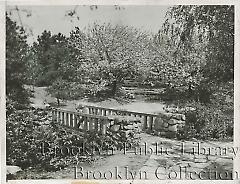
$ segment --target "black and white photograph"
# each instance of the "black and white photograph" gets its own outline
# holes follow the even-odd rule
[[[5,3],[5,108],[6,120],[4,126],[6,130],[5,143],[5,181],[10,184],[24,181],[43,180],[44,184],[49,181],[68,180],[75,184],[89,181],[103,183],[120,183],[125,181],[129,183],[144,183],[151,180],[158,182],[174,180],[239,180],[239,171],[234,169],[234,161],[239,155],[240,149],[234,144],[236,131],[234,113],[236,79],[235,75],[236,11],[236,4],[180,4],[172,2],[172,4],[88,4],[23,4]]]

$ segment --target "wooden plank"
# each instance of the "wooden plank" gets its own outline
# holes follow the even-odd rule
[[[145,113],[137,112],[124,110],[120,110],[111,108],[106,108],[94,106],[88,106],[86,107],[100,108],[106,110],[111,110],[109,111],[113,110],[117,110],[118,112],[125,113],[130,113],[128,112],[135,114],[144,116],[143,115],[151,116],[151,115],[155,117],[159,116],[155,114]]]
[[[86,114],[78,112],[74,112],[66,110],[58,110],[59,112],[70,113],[83,116],[90,117],[96,117],[100,119],[108,119],[108,117],[101,116],[97,115],[90,114]]]

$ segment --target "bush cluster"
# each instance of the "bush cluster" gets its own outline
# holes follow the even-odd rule
[[[219,107],[209,106],[198,103],[195,103],[195,110],[193,111],[188,111],[185,113],[186,117],[186,122],[185,126],[182,130],[178,132],[178,137],[184,139],[189,139],[194,138],[203,140],[220,139],[232,139],[233,137],[233,114],[226,114],[223,109]]]
[[[80,162],[90,161],[90,162],[94,160],[94,155],[110,154],[114,150],[123,148],[124,144],[132,143],[132,138],[126,139],[120,135],[113,136],[113,132],[107,132],[107,135],[104,136],[97,132],[79,132],[81,131],[66,128],[51,121],[51,114],[49,111],[40,109],[27,109],[23,110],[17,110],[7,116],[7,165],[16,165],[24,169],[32,167],[49,171],[54,171],[59,170],[70,165],[74,165]]]

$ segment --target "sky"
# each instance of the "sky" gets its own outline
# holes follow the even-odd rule
[[[161,27],[164,21],[166,12],[169,7],[167,6],[120,6],[121,10],[116,10],[114,6],[98,6],[97,9],[86,6],[78,5],[80,6],[18,6],[19,11],[17,11],[15,6],[7,6],[7,12],[11,12],[10,17],[14,20],[20,25],[22,24],[25,28],[29,34],[28,41],[30,44],[37,39],[37,36],[41,34],[45,30],[49,30],[54,34],[61,33],[67,36],[77,25],[79,28],[83,28],[96,22],[101,23],[108,23],[126,25],[135,27],[151,33],[156,33]],[[76,14],[72,17],[66,15],[69,11],[76,9]],[[77,15],[80,19],[78,21]]]

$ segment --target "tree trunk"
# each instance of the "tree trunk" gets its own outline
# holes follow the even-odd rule
[[[191,83],[189,83],[188,86],[188,94],[190,98],[193,96],[193,92]]]
[[[60,106],[60,100],[61,99],[57,98],[57,105]]]
[[[112,84],[112,96],[115,96],[117,89],[117,81],[115,79]]]

